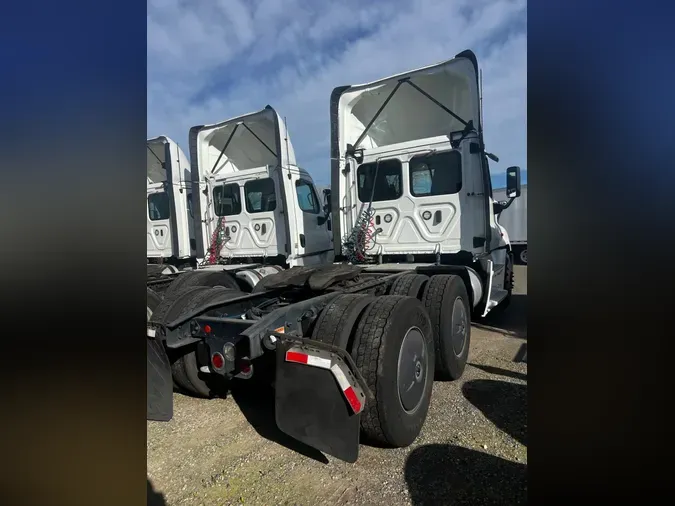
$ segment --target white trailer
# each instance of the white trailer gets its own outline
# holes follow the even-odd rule
[[[522,185],[521,196],[499,214],[497,218],[500,225],[506,229],[515,259],[522,264],[527,265],[527,185]],[[507,201],[506,189],[497,189],[493,191],[493,197],[495,201]]]

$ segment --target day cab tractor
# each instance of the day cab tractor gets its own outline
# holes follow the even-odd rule
[[[357,459],[362,435],[366,442],[404,448],[416,439],[426,418],[434,380],[457,380],[462,376],[469,353],[472,315],[481,316],[508,303],[512,287],[512,256],[506,233],[495,220],[495,205],[491,193],[488,159],[498,159],[484,150],[477,60],[469,50],[448,61],[362,85],[338,87],[331,94],[331,207],[335,264],[293,267],[266,277],[251,294],[224,287],[191,287],[166,296],[148,323],[148,420],[169,420],[172,416],[171,367],[166,353],[183,353],[181,381],[187,391],[206,397],[216,396],[227,381],[238,381],[273,371],[276,425],[285,433],[321,451],[351,463]],[[519,196],[519,168],[506,169],[509,199]]]
[[[191,215],[191,199],[190,164],[185,154],[173,140],[166,136],[159,136],[146,140],[147,168],[147,248],[148,278],[160,273],[171,274],[193,264],[196,245],[194,239],[193,221]]]
[[[147,230],[147,311],[148,319],[161,300],[161,294],[182,270],[195,268],[196,247],[192,211],[192,189],[188,158],[174,140],[163,135],[146,140],[147,168],[147,208],[146,212]]]
[[[182,272],[157,271],[164,266],[148,266],[147,296],[148,318],[157,309],[162,298],[188,288],[221,286],[231,290],[247,292],[262,288],[261,281],[267,276],[290,267],[332,263],[334,255],[331,232],[326,189],[320,196],[309,173],[297,165],[292,143],[285,123],[270,105],[261,110],[211,125],[201,125],[190,128],[189,139],[191,163],[188,184],[192,197],[189,213],[192,235],[190,239],[195,268]],[[185,347],[169,354],[176,386],[185,389],[182,373],[192,356]],[[171,180],[173,164],[164,164]],[[186,213],[174,212],[170,216],[184,217]],[[149,158],[148,173],[154,167]]]
[[[292,143],[285,124],[273,107],[267,106],[262,110],[210,125],[195,126],[189,130],[190,163],[179,148],[167,136],[148,141],[148,179],[163,181],[148,186],[148,257],[160,257],[162,264],[148,264],[148,312],[153,311],[162,295],[191,286],[222,286],[249,292],[267,275],[289,267],[332,263],[334,257],[329,217],[324,201],[329,193],[325,190],[320,196],[308,172],[297,165]],[[150,248],[160,243],[164,248],[158,254]]]

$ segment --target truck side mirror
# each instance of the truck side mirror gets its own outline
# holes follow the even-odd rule
[[[322,193],[324,197],[324,207],[323,205],[324,216],[318,216],[318,225],[323,226],[327,222],[329,223],[328,228],[330,231],[330,226],[331,202],[331,189],[324,189]]]
[[[516,198],[520,196],[521,194],[520,166],[513,166],[506,169],[506,196],[509,198]]]
[[[324,203],[324,211],[327,215],[331,213],[332,208],[331,201],[331,190],[329,189],[324,189],[323,192],[325,205]]]

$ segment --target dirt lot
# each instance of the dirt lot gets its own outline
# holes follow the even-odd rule
[[[526,345],[527,267],[516,266],[516,288],[511,306],[505,312],[474,325],[468,365],[462,380],[450,383],[435,382],[430,412],[421,434],[411,447],[394,450],[362,446],[357,464],[347,464],[323,455],[284,436],[274,424],[272,392],[263,392],[255,399],[235,391],[229,398],[206,401],[175,394],[175,417],[170,423],[147,422],[147,459],[149,504],[184,505],[331,505],[335,504],[386,505],[527,504],[527,365],[519,360]]]

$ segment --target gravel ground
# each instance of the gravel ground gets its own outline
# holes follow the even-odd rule
[[[526,319],[527,266],[516,266],[516,288],[511,306],[502,314],[494,315],[473,326],[469,364],[461,381],[434,384],[431,408],[421,434],[411,447],[396,450],[361,446],[359,460],[354,464],[347,464],[308,448],[283,435],[275,426],[271,392],[263,392],[255,399],[237,392],[225,399],[201,400],[175,394],[175,418],[169,423],[147,422],[147,460],[149,504],[182,505],[386,505],[527,504],[527,364],[515,360],[521,356],[527,342]]]

